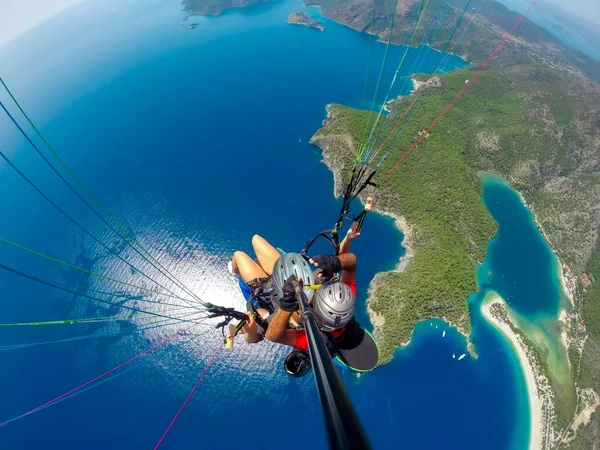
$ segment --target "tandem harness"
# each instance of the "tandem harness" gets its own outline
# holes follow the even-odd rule
[[[257,330],[261,340],[263,340],[269,323],[272,319],[275,312],[279,306],[279,298],[270,282],[270,277],[265,277],[261,278],[257,278],[246,283],[252,292],[246,302],[247,311],[252,314],[257,324]],[[264,319],[259,312],[259,309],[265,309],[270,314]]]
[[[363,183],[359,185],[354,179],[359,179],[364,175],[364,170],[362,167],[358,169],[358,176],[356,173],[356,167],[352,174],[352,177],[345,191],[342,206],[337,221],[332,229],[321,231],[305,244],[304,249],[299,253],[308,261],[310,258],[307,253],[317,239],[321,237],[333,247],[335,256],[339,255],[340,248],[339,231],[342,227],[345,218],[358,223],[358,231],[360,231],[364,222],[367,213],[371,210],[373,201],[371,197],[369,197],[363,211],[356,216],[352,217],[350,207],[353,200],[368,186],[378,187],[378,185],[372,181],[375,171],[371,172]]]

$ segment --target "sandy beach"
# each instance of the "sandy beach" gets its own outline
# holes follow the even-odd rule
[[[538,388],[540,377],[545,378],[542,374],[536,373],[534,363],[528,355],[527,348],[521,337],[514,332],[508,323],[491,312],[493,305],[501,305],[506,312],[504,300],[494,292],[489,292],[481,306],[481,311],[486,320],[500,331],[511,344],[516,353],[525,377],[529,399],[530,411],[530,430],[529,450],[537,450],[545,448],[544,443],[547,440],[543,438],[544,431],[544,425],[547,419],[544,413],[544,406]]]

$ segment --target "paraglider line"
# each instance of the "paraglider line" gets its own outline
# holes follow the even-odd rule
[[[154,450],[158,449],[171,429],[181,413],[193,395],[201,381],[202,381],[207,372],[216,359],[221,349],[222,348],[218,348],[214,353],[211,359],[208,363],[206,367],[200,376],[185,400],[172,420],[167,428],[154,448]]]
[[[533,1],[525,12],[492,53],[463,88],[420,137],[390,170],[386,174],[385,178],[388,178],[395,170],[414,150],[429,134],[429,133],[442,118],[443,118],[456,102],[470,86],[493,58],[497,55],[514,32],[538,1],[534,0]]]
[[[0,428],[4,427],[9,423],[32,414],[66,397],[107,376],[119,369],[142,357],[174,339],[192,327],[189,327],[185,330],[181,330],[169,337],[151,347],[143,352],[124,362],[102,374],[73,389],[29,411],[21,415],[0,424]]]

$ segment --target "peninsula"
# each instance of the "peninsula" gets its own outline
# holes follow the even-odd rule
[[[293,12],[288,17],[287,22],[290,24],[297,24],[302,25],[319,30],[319,31],[324,32],[325,28],[323,24],[319,21],[311,18],[305,14],[301,13]]]

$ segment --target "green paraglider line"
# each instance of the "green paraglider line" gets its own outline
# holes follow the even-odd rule
[[[113,331],[103,332],[69,338],[47,341],[43,341],[31,343],[6,345],[7,346],[0,346],[0,352],[5,351],[16,350],[35,347],[45,345],[54,344],[106,337],[120,336],[132,333],[171,326],[182,322],[182,319],[190,317],[198,313],[189,313],[173,320],[165,319],[138,326],[136,325],[128,329],[120,331]],[[205,323],[198,321],[193,321],[197,325],[201,325],[212,326],[212,324]]]
[[[17,100],[2,78],[0,76],[0,83],[4,88],[27,121],[43,142],[69,174],[90,198],[128,238],[127,239],[110,225],[73,187],[57,170],[36,146],[31,139],[1,102],[0,105],[11,120],[36,151],[45,161],[48,165],[82,202],[137,253],[148,262],[164,276],[189,295],[197,300],[201,305],[203,301],[180,281],[174,276],[135,239],[135,236],[114,217],[91,192],[75,174],[66,163],[59,155],[36,126]],[[173,292],[142,272],[123,259],[124,262],[168,292],[174,294]],[[108,247],[107,250],[114,254]],[[136,247],[131,243],[136,243]],[[84,232],[88,233],[83,227]],[[22,177],[27,181],[26,177]],[[148,257],[154,261],[150,261]],[[7,160],[10,165],[12,164]]]
[[[62,325],[68,325],[82,323],[104,322],[111,321],[126,320],[137,314],[135,311],[134,313],[126,317],[119,315],[104,317],[92,318],[70,319],[50,321],[29,322],[15,323],[0,323],[0,327],[27,326],[39,326]]]
[[[57,285],[30,274],[18,270],[0,263],[0,269],[20,276],[27,279],[46,285],[53,287],[57,289],[77,295],[81,297],[96,301],[101,303],[135,312],[142,313],[158,317],[178,320],[171,316],[150,311],[144,310],[113,302],[108,301],[82,293],[70,290],[70,289]],[[185,322],[192,322],[190,321],[182,321]]]
[[[100,278],[126,286],[132,287],[156,294],[179,299],[183,301],[187,300],[176,295],[163,293],[135,284],[126,282],[89,270],[71,264],[36,251],[4,238],[0,237],[0,242],[2,242],[29,253],[53,262],[91,275]]]
[[[379,89],[384,70],[387,60],[389,49],[392,38],[397,12],[399,0],[395,0],[394,11],[390,27],[390,30],[383,57],[382,62],[373,97],[370,110],[373,112],[376,99]],[[364,131],[364,135],[358,148],[357,153],[355,157],[359,162],[363,155],[365,149],[365,145],[362,145],[366,136],[370,129],[371,118],[369,115],[367,122],[367,127]]]

